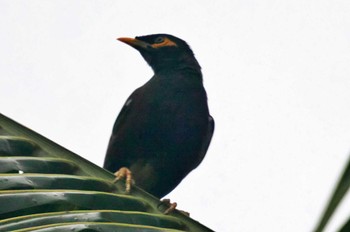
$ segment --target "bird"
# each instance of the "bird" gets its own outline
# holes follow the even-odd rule
[[[127,99],[115,121],[107,149],[103,167],[112,172],[116,172],[116,181],[122,178],[126,178],[126,192],[130,192],[130,185],[134,184],[156,197],[161,198],[169,193],[194,169],[201,163],[206,154],[214,132],[214,120],[209,112],[207,96],[203,83],[201,68],[190,47],[185,41],[170,34],[153,34],[142,36],[136,36],[135,38],[123,37],[116,39],[137,50],[152,69],[154,74],[145,84],[135,90]]]

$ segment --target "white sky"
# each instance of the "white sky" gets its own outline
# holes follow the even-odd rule
[[[183,1],[70,1],[0,1],[0,112],[10,117],[101,166],[115,118],[129,94],[152,76],[152,71],[135,50],[115,40],[119,37],[143,35],[163,32],[175,35],[187,41],[192,47],[203,69],[205,86],[208,94],[211,113],[216,121],[216,129],[211,146],[203,163],[184,180],[168,197],[179,203],[179,208],[190,212],[192,217],[216,231],[273,231],[280,232],[311,231],[319,217],[350,154],[350,1],[301,0],[281,1],[271,0]],[[348,195],[326,231],[336,231],[350,214],[350,198]]]

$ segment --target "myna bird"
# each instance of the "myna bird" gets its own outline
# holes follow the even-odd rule
[[[116,173],[117,179],[126,178],[126,191],[130,191],[131,176],[136,185],[155,196],[161,198],[170,192],[181,182],[184,177],[201,163],[208,149],[214,130],[214,120],[209,114],[206,91],[203,86],[201,68],[188,44],[184,41],[174,36],[166,34],[156,34],[131,38],[118,38],[118,40],[127,44],[139,51],[143,57],[152,68],[155,75],[146,83],[134,91],[126,101],[115,122],[104,162],[104,168]]]

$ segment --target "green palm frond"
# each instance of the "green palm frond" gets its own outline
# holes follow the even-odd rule
[[[322,232],[327,224],[329,220],[334,213],[339,204],[346,194],[350,187],[350,159],[349,159],[347,164],[336,187],[324,212],[315,230],[315,232]],[[349,232],[350,230],[350,217],[347,222],[345,224],[339,231],[340,232]]]
[[[177,211],[168,215],[163,214],[168,206],[149,194],[134,186],[131,195],[124,194],[124,182],[112,183],[114,178],[112,174],[29,129],[0,114],[0,227],[0,231],[86,231],[213,231],[208,228]]]

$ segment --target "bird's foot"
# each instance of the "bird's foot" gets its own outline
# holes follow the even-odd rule
[[[177,206],[177,203],[176,202],[172,203],[171,204],[170,199],[162,199],[161,201],[166,204],[169,205],[169,209],[168,207],[163,213],[166,215],[169,214],[175,210]],[[187,216],[191,215],[188,212],[181,210],[179,210],[181,213]]]
[[[166,204],[170,206],[164,211],[164,215],[165,213],[166,215],[172,212],[176,209],[177,205],[177,204],[176,202],[172,203],[171,204],[170,199],[162,199],[161,201]]]
[[[129,194],[131,189],[131,186],[133,182],[132,176],[132,172],[127,168],[126,167],[122,167],[116,172],[114,174],[116,177],[113,182],[114,183],[115,183],[121,179],[125,179],[125,193]]]

